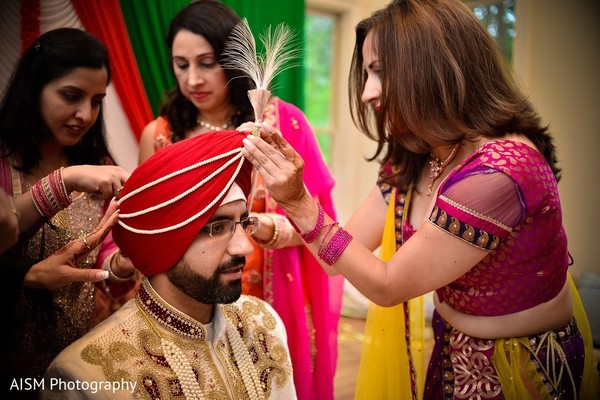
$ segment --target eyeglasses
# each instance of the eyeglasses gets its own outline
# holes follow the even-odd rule
[[[257,231],[259,223],[258,217],[248,217],[240,221],[227,220],[221,220],[206,224],[201,230],[202,231],[208,232],[209,236],[213,238],[217,238],[226,236],[232,236],[235,232],[237,224],[240,224],[242,228],[245,232],[249,234],[253,234]]]

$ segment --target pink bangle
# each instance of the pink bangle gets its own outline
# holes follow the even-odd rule
[[[338,222],[334,222],[330,224],[324,226],[323,229],[328,228],[321,241],[318,252],[319,256],[322,254],[324,244],[325,244],[328,237],[334,227],[338,225]]]
[[[339,258],[353,238],[347,231],[340,227],[335,233],[324,249],[318,253],[319,257],[329,266],[333,265]]]
[[[315,227],[311,231],[307,232],[301,234],[302,239],[307,243],[311,243],[316,240],[320,233],[323,227],[324,219],[324,211],[321,205],[318,204],[319,213]]]

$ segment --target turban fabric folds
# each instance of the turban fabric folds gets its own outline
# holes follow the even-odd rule
[[[251,188],[252,165],[241,155],[242,141],[248,134],[237,131],[220,131],[206,133],[178,142],[159,151],[134,170],[121,191],[118,222],[113,229],[113,238],[120,250],[131,259],[135,267],[147,277],[167,271],[182,257],[200,230],[214,214],[234,182],[240,187],[247,199]]]

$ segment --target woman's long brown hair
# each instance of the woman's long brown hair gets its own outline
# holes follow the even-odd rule
[[[496,138],[508,133],[520,133],[530,139],[544,155],[558,181],[561,173],[556,164],[556,153],[552,138],[529,100],[512,76],[509,66],[494,41],[468,7],[458,0],[395,0],[356,26],[356,39],[349,81],[352,117],[357,127],[378,144],[375,154],[370,159],[397,166],[395,174],[387,178],[389,182],[405,189],[416,183],[432,147],[455,144],[463,140],[474,140],[481,137]],[[374,49],[381,67],[382,94],[381,109],[376,115],[373,109],[360,100],[366,77],[363,62],[362,49],[366,36],[373,33]]]

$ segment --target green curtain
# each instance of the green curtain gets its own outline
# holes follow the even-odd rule
[[[174,87],[175,83],[169,68],[168,53],[165,41],[166,33],[171,20],[179,10],[189,3],[189,0],[148,0],[144,1],[134,0],[120,0],[121,7],[140,73],[154,116],[158,115],[161,105],[164,100],[166,91]]]
[[[223,0],[223,3],[227,4],[241,16],[247,19],[256,38],[257,45],[261,51],[262,47],[258,38],[269,25],[273,28],[283,22],[296,33],[295,39],[302,52],[305,47],[304,37],[305,1],[301,0]],[[292,63],[297,66],[288,69],[276,77],[273,83],[274,93],[284,100],[292,103],[304,110],[304,71],[302,58]]]
[[[166,91],[174,87],[175,83],[169,68],[168,53],[165,42],[166,33],[171,20],[178,11],[190,2],[190,0],[120,0],[121,6],[135,56],[153,113],[156,117],[164,100]],[[262,34],[269,25],[273,27],[283,22],[296,32],[296,40],[302,50],[304,47],[303,30],[304,22],[304,0],[222,0],[229,6],[248,21],[260,48],[259,34]],[[288,69],[279,75],[273,82],[274,94],[303,109],[303,84],[304,72],[301,58],[294,63],[299,66]]]

